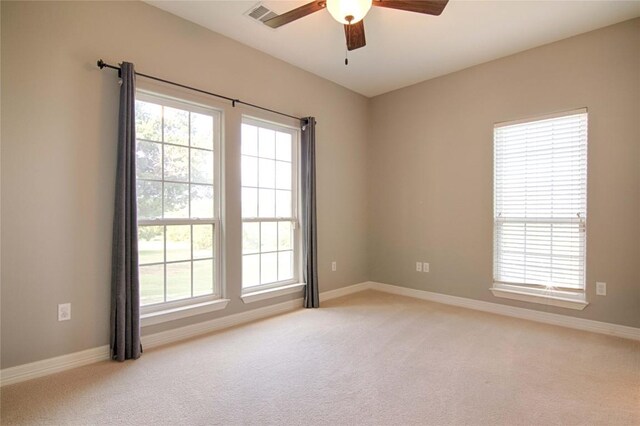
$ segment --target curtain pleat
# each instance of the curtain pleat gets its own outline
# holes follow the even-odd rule
[[[306,284],[304,302],[304,308],[318,308],[320,304],[319,297],[317,259],[317,229],[316,206],[316,177],[315,154],[315,128],[316,122],[314,117],[307,117],[302,120],[301,125],[302,132],[301,145],[301,196],[302,200],[301,213],[301,222],[303,237],[303,257],[304,263],[303,270],[304,280]]]
[[[139,358],[142,351],[140,340],[140,305],[138,269],[136,188],[135,174],[136,170],[135,121],[135,74],[133,64],[125,62],[121,64],[121,77],[116,180],[113,231],[112,262],[111,323],[110,344],[112,358],[119,361]]]

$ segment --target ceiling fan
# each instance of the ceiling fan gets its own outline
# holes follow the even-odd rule
[[[437,16],[441,14],[449,0],[316,0],[263,22],[271,28],[277,28],[325,8],[327,8],[334,19],[343,24],[344,28],[348,51],[354,50],[366,46],[363,19],[372,6],[383,7]],[[344,64],[349,64],[347,59]]]

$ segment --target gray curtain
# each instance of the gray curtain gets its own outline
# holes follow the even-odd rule
[[[306,284],[304,302],[304,308],[319,308],[319,302],[317,255],[317,230],[316,207],[316,177],[315,154],[315,128],[316,122],[314,117],[308,117],[301,120],[302,137],[301,142],[301,184],[302,210],[301,223],[303,235],[303,256],[304,262],[303,271]]]
[[[113,228],[111,302],[111,329],[110,344],[112,358],[119,361],[139,358],[142,351],[140,340],[139,281],[138,272],[137,225],[135,167],[136,154],[135,139],[135,75],[133,63],[123,62],[120,73],[121,78],[119,116],[115,202]]]

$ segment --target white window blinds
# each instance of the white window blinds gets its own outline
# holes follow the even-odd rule
[[[497,124],[494,129],[494,282],[499,283],[540,286],[583,290],[585,281],[587,165],[587,109],[569,112],[559,116],[524,122]]]

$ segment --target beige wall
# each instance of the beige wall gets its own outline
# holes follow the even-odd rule
[[[419,289],[638,327],[640,321],[640,18],[544,46],[376,97],[371,102],[369,160],[369,272],[372,280]],[[582,312],[533,304],[507,301],[493,297],[489,290],[492,278],[492,183],[493,165],[492,128],[494,123],[578,108],[589,107],[587,292],[590,305]],[[607,297],[595,295],[595,280],[608,282]],[[430,262],[431,273],[414,272],[417,260]]]
[[[217,34],[142,3],[80,3],[11,3],[2,1],[2,128],[1,177],[2,189],[1,294],[2,368],[107,344],[110,295],[110,255],[118,92],[117,73],[97,70],[94,62],[100,57],[113,64],[124,59],[135,63],[138,70],[299,115],[315,115],[318,121],[317,134],[318,200],[320,291],[326,291],[366,280],[366,140],[368,99]],[[226,107],[226,179],[227,291],[231,301],[225,311],[143,329],[144,334],[300,297],[296,294],[245,306],[240,299],[240,278],[239,123],[241,112],[256,114],[255,110]],[[72,321],[56,322],[57,303],[72,302]],[[338,272],[330,272],[330,261],[338,261]]]

